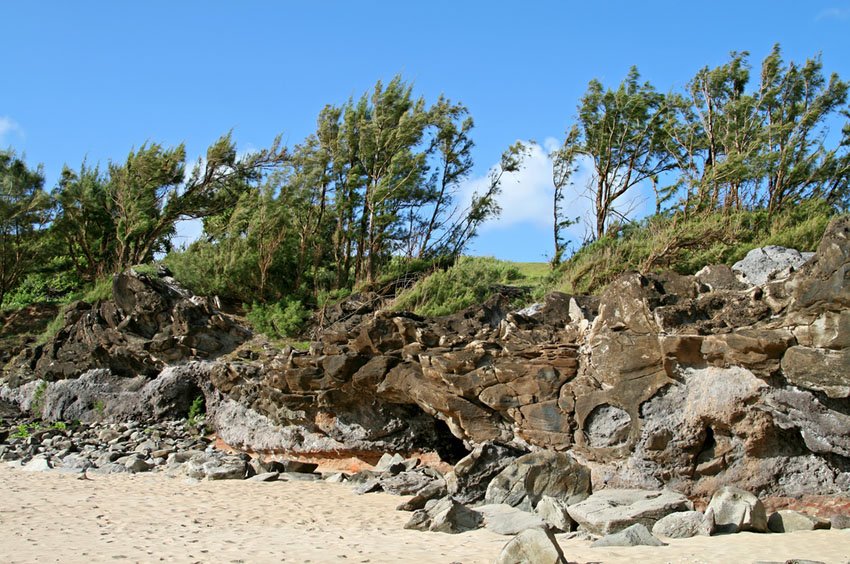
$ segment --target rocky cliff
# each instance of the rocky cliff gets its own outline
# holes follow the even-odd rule
[[[424,319],[413,314],[373,310],[370,298],[341,305],[307,352],[275,348],[217,310],[210,301],[192,296],[168,279],[128,273],[115,277],[113,300],[92,305],[80,303],[69,309],[64,329],[45,345],[24,352],[7,365],[0,398],[26,409],[38,408],[47,419],[161,418],[185,411],[194,394],[204,393],[209,420],[222,440],[237,448],[327,456],[357,455],[369,459],[387,451],[435,450],[452,462],[479,444],[498,443],[517,451],[545,449],[568,452],[591,468],[594,485],[652,488],[667,486],[693,496],[706,496],[727,483],[773,497],[846,492],[850,483],[850,219],[832,222],[814,256],[796,270],[791,266],[773,274],[736,272],[725,266],[710,266],[694,276],[623,274],[598,298],[551,293],[543,303],[515,312],[499,294],[482,305],[445,318]]]

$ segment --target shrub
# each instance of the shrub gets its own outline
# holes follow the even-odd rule
[[[285,338],[297,335],[310,314],[300,301],[291,297],[280,302],[269,304],[253,304],[246,316],[248,320],[256,331],[262,333],[271,338]]]
[[[28,274],[15,289],[10,292],[3,304],[4,308],[13,309],[19,309],[37,303],[54,302],[67,296],[80,286],[80,282],[77,276],[72,272],[44,273],[37,272]]]

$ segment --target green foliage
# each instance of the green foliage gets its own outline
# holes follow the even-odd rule
[[[54,273],[30,272],[16,288],[9,293],[3,306],[12,309],[17,309],[38,303],[51,302],[64,299],[80,287],[80,281],[74,272],[66,271]]]
[[[481,303],[491,296],[495,285],[514,284],[524,279],[520,271],[514,264],[488,257],[461,257],[454,266],[445,270],[439,270],[428,276],[397,297],[393,305],[394,310],[408,310],[424,316],[439,316],[451,314],[477,303]]]
[[[31,423],[22,423],[17,426],[15,432],[11,436],[15,438],[25,439],[29,437],[40,429],[40,424],[37,422],[33,422]]]
[[[43,189],[44,178],[41,169],[32,170],[11,151],[0,151],[0,306],[5,303],[7,294],[30,272],[36,269],[40,264],[48,250],[44,244],[47,225],[50,219],[51,203],[48,195]]]
[[[187,416],[187,424],[191,427],[197,427],[202,420],[206,412],[205,403],[205,399],[203,395],[198,395],[190,405]]]
[[[289,298],[272,304],[253,304],[246,316],[248,320],[256,331],[272,338],[282,338],[294,336],[298,334],[309,315],[309,311],[296,299]]]
[[[36,388],[30,406],[30,410],[32,413],[40,418],[42,415],[44,407],[44,398],[48,385],[46,381],[41,381]]]
[[[99,418],[101,419],[105,416],[106,405],[105,401],[101,399],[98,399],[94,402],[93,407]]]
[[[708,212],[686,216],[681,214],[653,216],[639,223],[623,228],[618,234],[607,236],[584,247],[561,266],[561,278],[554,288],[573,293],[601,293],[610,281],[624,271],[636,270],[644,273],[669,269],[684,274],[692,274],[708,264],[724,263],[730,265],[744,257],[753,248],[769,245],[783,245],[805,251],[814,250],[834,212],[830,206],[821,201],[808,201],[796,206],[790,206],[784,212],[771,216],[768,210],[760,209],[730,213]]]

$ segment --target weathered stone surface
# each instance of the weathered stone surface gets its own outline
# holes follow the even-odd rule
[[[796,250],[777,246],[767,246],[751,250],[743,259],[732,266],[732,270],[736,272],[741,280],[751,285],[762,285],[768,282],[771,278],[791,269],[799,268],[810,258],[812,254],[803,254]]]
[[[768,519],[767,524],[770,531],[776,533],[782,533],[808,530],[823,529],[827,529],[832,526],[829,520],[814,517],[792,510],[781,510],[771,514]]]
[[[763,504],[756,496],[739,488],[727,486],[717,491],[712,497],[707,510],[713,513],[717,533],[735,533],[743,531],[767,532],[767,515]]]
[[[514,460],[492,480],[487,488],[485,499],[488,504],[497,504],[504,503],[531,512],[545,494],[571,505],[588,497],[591,491],[589,470],[576,461],[569,455],[547,451],[540,451],[524,455]]]
[[[620,531],[608,534],[591,544],[591,548],[612,547],[647,546],[666,546],[666,543],[664,543],[652,535],[645,525],[640,523],[636,523]]]
[[[595,493],[582,502],[569,506],[568,511],[571,518],[579,524],[581,528],[593,534],[604,535],[621,531],[634,524],[639,523],[651,529],[660,518],[675,512],[693,510],[693,504],[683,495],[668,490],[660,491],[607,489]]]
[[[574,524],[572,519],[569,515],[567,502],[548,496],[544,495],[535,507],[535,512],[549,527],[549,528],[558,532],[570,532]]]
[[[705,515],[697,511],[681,511],[668,514],[657,521],[652,528],[653,535],[671,538],[688,538],[699,535],[706,536],[710,536],[714,530],[713,514]]]
[[[782,358],[782,371],[790,383],[803,388],[823,392],[830,398],[847,398],[850,394],[850,349],[836,351],[798,346],[790,348]]]
[[[480,513],[471,509],[447,496],[434,504],[427,512],[429,520],[428,530],[438,533],[449,533],[454,534],[477,529],[481,524],[483,517]],[[418,512],[414,512],[412,519],[416,516]]]
[[[538,528],[533,528],[519,533],[516,537],[506,544],[496,559],[495,564],[526,564],[530,563],[541,564],[567,564],[567,560],[560,546],[552,533]]]
[[[547,528],[546,522],[539,516],[516,508],[505,504],[487,504],[476,506],[475,510],[483,515],[483,524],[485,528],[495,533],[505,535],[515,535],[524,530],[531,528]]]

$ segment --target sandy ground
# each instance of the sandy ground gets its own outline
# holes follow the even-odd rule
[[[407,531],[402,528],[410,514],[393,510],[404,498],[381,494],[356,495],[345,485],[297,482],[258,483],[239,481],[187,483],[186,479],[154,474],[94,476],[87,482],[63,473],[26,473],[0,464],[0,562],[246,562],[277,562],[464,563],[492,563],[508,538],[482,530],[456,535]],[[570,562],[718,562],[731,563],[802,558],[834,563],[850,563],[850,530],[804,532],[780,535],[743,534],[669,541],[671,546],[655,548],[590,549],[586,541],[562,540],[561,544]]]

